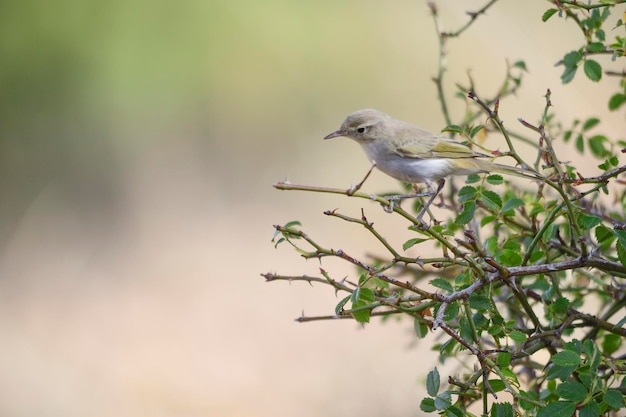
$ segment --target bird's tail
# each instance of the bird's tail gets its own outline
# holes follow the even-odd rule
[[[483,170],[487,172],[491,172],[504,174],[527,178],[540,180],[544,178],[542,175],[531,170],[518,167],[511,166],[500,164],[494,163],[489,161],[479,160],[475,160],[481,168]]]

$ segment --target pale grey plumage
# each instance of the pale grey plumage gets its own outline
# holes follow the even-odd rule
[[[434,191],[434,185],[449,176],[488,172],[496,172],[534,178],[536,177],[518,168],[493,163],[488,160],[491,156],[476,152],[465,145],[453,139],[432,133],[391,117],[384,113],[374,109],[362,109],[349,115],[338,130],[328,135],[323,139],[328,139],[341,136],[349,137],[359,143],[372,163],[383,172],[396,179],[411,183],[426,183],[430,191]]]

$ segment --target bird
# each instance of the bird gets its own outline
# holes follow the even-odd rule
[[[428,192],[423,196],[430,196],[430,200],[422,208],[416,219],[420,221],[431,203],[444,186],[446,177],[493,172],[537,179],[537,174],[521,168],[498,164],[491,162],[492,156],[477,152],[457,140],[438,134],[433,133],[392,117],[378,110],[368,108],[353,112],[346,117],[339,129],[325,136],[324,140],[339,137],[347,137],[360,144],[370,162],[379,170],[395,179],[412,184],[425,183]]]

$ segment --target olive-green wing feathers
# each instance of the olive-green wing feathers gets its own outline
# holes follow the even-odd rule
[[[454,159],[463,158],[488,157],[488,155],[478,153],[469,148],[465,145],[455,140],[446,137],[429,134],[428,136],[424,135],[419,141],[406,141],[398,146],[397,151],[401,156],[412,158],[450,158]]]

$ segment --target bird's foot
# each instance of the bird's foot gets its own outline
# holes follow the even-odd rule
[[[383,209],[389,213],[393,212],[394,208],[397,205],[399,208],[401,202],[406,199],[424,197],[431,195],[427,193],[413,193],[415,194],[397,195],[387,195],[382,197],[389,201],[389,205],[383,205]]]

